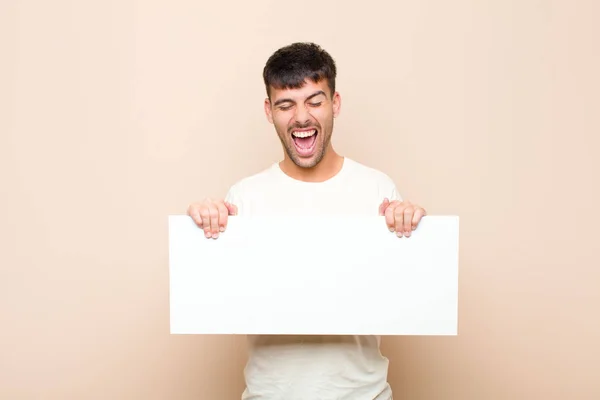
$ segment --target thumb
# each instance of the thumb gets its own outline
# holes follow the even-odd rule
[[[389,204],[390,203],[388,198],[384,198],[383,202],[382,203],[379,207],[379,215],[382,216],[383,216],[385,211]]]

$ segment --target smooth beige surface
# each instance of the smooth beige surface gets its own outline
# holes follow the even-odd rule
[[[275,132],[263,116],[262,66],[273,50],[292,41],[311,40],[320,43],[336,57],[343,103],[333,142],[341,153],[381,169],[394,178],[405,197],[425,205],[430,214],[455,214],[461,217],[460,325],[458,338],[384,338],[384,352],[391,358],[390,379],[398,400],[600,399],[600,259],[597,248],[598,235],[600,102],[599,2],[590,1],[554,1],[296,2],[104,1],[4,1],[0,2],[0,346],[0,399],[238,399],[243,387],[244,338],[234,337],[169,336],[168,310],[167,215],[184,212],[189,202],[207,196],[222,196],[231,183],[278,160],[282,154]]]

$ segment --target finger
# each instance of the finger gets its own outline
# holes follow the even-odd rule
[[[210,230],[210,211],[209,209],[205,204],[198,213],[201,215],[202,222],[202,226],[204,230],[206,238],[210,238],[212,236]]]
[[[412,230],[412,222],[414,211],[414,207],[410,206],[409,206],[404,209],[403,216],[403,230],[404,234],[406,237],[410,237]]]
[[[426,211],[423,208],[419,207],[415,210],[415,212],[412,219],[412,228],[413,232],[417,227],[422,218],[422,217],[426,215]]]
[[[218,208],[216,204],[212,203],[209,210],[210,210],[210,232],[212,237],[215,238],[218,236],[219,230],[219,212]]]
[[[238,210],[237,206],[228,202],[226,202],[224,203],[228,210],[230,216],[231,215],[237,215],[238,211]]]
[[[386,224],[389,230],[392,232],[395,230],[395,218],[394,214],[395,206],[394,204],[390,204],[385,210],[384,212]]]
[[[390,204],[388,199],[386,198],[385,197],[382,203],[379,207],[379,215],[382,216],[383,216],[385,211],[389,205]]]
[[[402,237],[403,235],[403,229],[404,221],[403,223],[404,215],[404,206],[399,206],[395,208],[394,216],[395,218],[395,230],[398,237]]]
[[[191,204],[188,208],[187,213],[197,225],[200,228],[202,228],[202,219],[199,212],[199,208],[193,204]]]
[[[227,224],[228,210],[226,206],[222,202],[218,202],[220,203],[217,203],[217,207],[219,215],[218,216],[219,230],[220,232],[224,232],[226,228]]]

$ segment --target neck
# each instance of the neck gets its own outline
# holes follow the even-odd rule
[[[322,159],[317,165],[311,168],[304,168],[297,166],[285,153],[284,160],[280,162],[280,167],[284,173],[293,178],[301,181],[310,182],[323,182],[335,176],[341,169],[345,158],[335,152],[335,150],[330,145]]]

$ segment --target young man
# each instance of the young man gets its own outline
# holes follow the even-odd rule
[[[228,215],[315,215],[319,214],[382,215],[382,229],[388,229],[400,237],[409,237],[425,213],[423,208],[402,199],[391,179],[383,173],[336,153],[331,143],[334,120],[340,113],[341,97],[335,88],[336,66],[331,56],[317,45],[310,43],[296,43],[277,50],[267,61],[263,74],[267,95],[264,107],[268,121],[273,124],[284,149],[284,159],[260,172],[233,184],[224,200],[207,199],[189,206],[188,213],[205,233],[206,238],[216,238],[226,229]],[[246,389],[241,398],[245,400],[389,400],[393,397],[387,380],[388,360],[380,354],[380,336],[365,336],[253,335],[249,337],[250,355],[245,371]],[[308,263],[315,256],[299,242],[297,251],[289,257],[304,257]],[[356,232],[361,236],[369,232]]]

